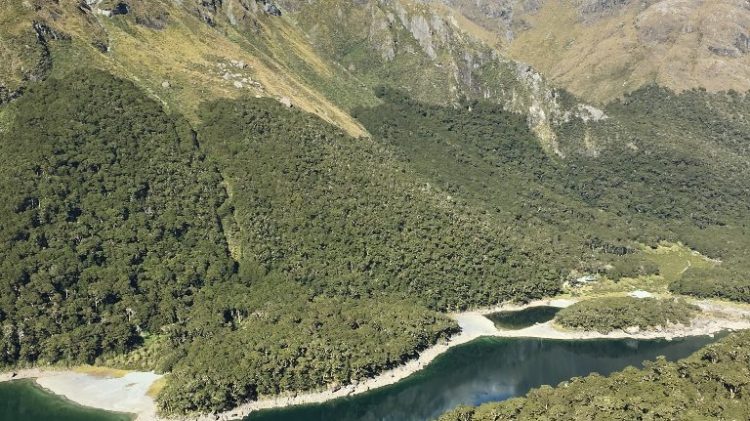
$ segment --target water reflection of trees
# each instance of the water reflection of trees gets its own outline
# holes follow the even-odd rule
[[[434,419],[442,413],[461,404],[474,405],[490,401],[497,401],[524,394],[531,389],[545,384],[556,385],[573,377],[584,376],[594,372],[605,375],[631,365],[639,365],[643,360],[654,359],[659,355],[665,355],[671,360],[687,356],[711,340],[710,338],[692,338],[670,341],[597,340],[578,341],[496,338],[487,337],[450,350],[416,375],[389,387],[363,395],[295,410],[289,409],[251,419],[252,421],[317,420],[357,420],[370,421],[391,420],[405,421]]]

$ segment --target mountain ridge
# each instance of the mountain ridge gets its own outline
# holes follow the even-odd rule
[[[0,186],[5,198],[0,229],[0,365],[7,367],[85,363],[168,373],[158,403],[166,414],[222,412],[260,396],[315,390],[349,384],[397,366],[458,331],[447,312],[589,290],[566,287],[580,279],[600,279],[599,294],[620,293],[642,283],[657,294],[750,302],[747,285],[750,199],[750,95],[729,89],[715,92],[707,76],[696,70],[693,83],[671,86],[654,70],[663,68],[648,55],[702,45],[675,65],[708,55],[731,68],[745,58],[692,41],[712,22],[702,20],[691,33],[679,25],[660,28],[648,14],[679,3],[682,15],[697,19],[719,5],[728,13],[745,4],[737,1],[519,0],[357,0],[284,0],[86,1],[0,0]],[[680,260],[694,251],[712,258],[695,267]],[[609,47],[633,45],[633,56]],[[653,257],[664,249],[677,250],[674,255]]]

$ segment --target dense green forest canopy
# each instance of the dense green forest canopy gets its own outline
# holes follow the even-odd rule
[[[241,250],[243,264],[260,267],[263,271],[278,270],[318,292],[340,296],[409,298],[435,309],[452,310],[509,300],[534,298],[554,293],[559,289],[561,267],[532,259],[533,255],[509,238],[509,228],[486,216],[485,209],[466,202],[439,186],[435,186],[392,156],[388,149],[368,138],[354,139],[309,114],[288,110],[271,99],[211,102],[202,108],[203,124],[198,131],[207,153],[216,159],[224,174],[229,191],[236,227],[230,234]]]
[[[614,210],[623,215],[629,210],[664,220],[672,224],[683,222],[702,228],[713,226],[740,225],[747,229],[746,215],[750,207],[748,181],[748,134],[750,130],[746,117],[750,109],[750,100],[747,96],[735,94],[708,94],[704,91],[689,91],[678,95],[659,87],[649,86],[607,106],[608,119],[586,123],[574,119],[561,128],[565,141],[571,143],[579,142],[587,136],[603,143],[596,160],[609,165],[585,165],[586,154],[571,161],[571,174],[583,176],[578,184],[579,193],[591,203]]]
[[[249,288],[238,286],[203,289],[191,321],[183,331],[174,332],[169,343],[156,344],[156,350],[163,351],[190,339],[177,354],[169,352],[170,360],[160,359],[171,371],[169,382],[159,398],[159,405],[168,413],[188,411],[217,411],[226,410],[259,396],[319,389],[331,385],[343,385],[355,380],[362,380],[403,363],[438,340],[458,331],[456,324],[450,319],[407,301],[360,299],[314,296],[306,289],[291,281],[270,277]]]
[[[222,169],[200,149],[200,138],[186,123],[165,113],[159,104],[130,83],[100,72],[76,72],[61,80],[50,79],[2,110],[0,130],[0,189],[5,199],[2,203],[0,282],[0,366],[93,363],[173,372],[159,400],[166,411],[224,410],[261,394],[303,390],[360,379],[399,364],[457,329],[455,323],[445,316],[397,298],[368,300],[351,295],[324,294],[294,280],[278,265],[239,264],[231,255],[225,230],[251,231],[251,220],[246,229],[234,222],[235,209],[245,204],[227,196]],[[290,119],[289,143],[304,124],[323,125],[315,121]],[[247,178],[247,186],[274,181]],[[251,249],[252,243],[239,243],[238,249]]]
[[[383,88],[376,93],[385,103],[374,108],[358,109],[353,112],[382,144],[393,149],[393,154],[435,185],[479,207],[496,222],[507,227],[507,242],[533,256],[535,261],[588,272],[602,271],[615,278],[656,272],[647,265],[636,264],[642,258],[631,256],[640,244],[654,245],[661,241],[681,242],[722,261],[712,278],[732,283],[731,291],[724,293],[712,283],[689,282],[700,277],[686,272],[687,281],[678,282],[671,288],[688,293],[702,289],[701,296],[747,297],[742,288],[750,284],[748,263],[750,198],[750,163],[743,149],[749,129],[745,116],[750,109],[750,100],[746,95],[712,94],[694,90],[680,95],[649,86],[606,108],[609,119],[588,122],[574,117],[559,127],[561,145],[568,155],[565,159],[547,156],[527,127],[525,117],[505,112],[499,105],[478,101],[466,101],[455,107],[422,104],[395,90]],[[584,143],[586,137],[599,141],[595,154]]]
[[[698,307],[687,303],[683,300],[624,297],[604,297],[585,300],[574,304],[557,313],[555,321],[563,327],[604,333],[608,333],[614,330],[622,330],[632,327],[647,329],[657,327],[666,327],[672,324],[690,324],[691,320],[699,311]]]
[[[317,118],[266,99],[208,101],[200,108],[201,123],[192,127],[134,85],[98,71],[79,71],[32,86],[20,99],[0,108],[0,257],[0,366],[93,363],[170,372],[158,402],[166,412],[223,410],[262,395],[309,390],[365,378],[402,363],[457,330],[455,322],[438,312],[555,295],[565,280],[576,274],[601,272],[613,278],[654,274],[656,270],[637,254],[639,245],[680,240],[724,262],[712,269],[689,269],[670,286],[676,292],[749,301],[747,213],[746,124],[733,110],[747,106],[745,97],[692,92],[678,96],[648,89],[637,93],[652,104],[645,108],[635,96],[610,106],[608,120],[590,122],[574,119],[559,128],[561,144],[573,151],[584,132],[599,139],[622,139],[603,146],[596,157],[572,151],[566,160],[547,155],[529,129],[525,118],[484,102],[467,101],[455,107],[420,104],[391,89],[377,91],[384,104],[354,112],[374,137],[355,139]],[[689,119],[698,118],[711,129],[690,131]],[[679,103],[680,117],[669,114],[668,101]]]
[[[688,358],[672,363],[662,359],[647,363],[644,369],[629,368],[606,377],[595,374],[582,378],[574,378],[561,384],[554,388],[546,386],[531,391],[526,396],[499,403],[490,403],[475,407],[460,407],[440,417],[440,421],[497,421],[530,420],[538,421],[579,420],[611,421],[616,420],[659,419],[671,420],[682,419],[746,419],[750,410],[749,387],[750,348],[746,347],[750,339],[750,333],[742,332],[730,336],[697,352]]]
[[[750,101],[744,96],[729,95],[718,99],[698,101],[694,92],[677,95],[657,88],[644,88],[623,101],[609,105],[612,118],[587,122],[574,117],[560,127],[560,141],[570,153],[565,160],[548,156],[528,129],[525,117],[503,111],[500,105],[470,100],[455,107],[434,106],[415,102],[399,91],[383,88],[377,93],[386,102],[376,108],[355,110],[355,114],[378,139],[395,147],[398,155],[440,184],[468,195],[476,194],[485,204],[505,204],[499,213],[514,210],[517,218],[532,218],[513,208],[526,205],[526,211],[541,207],[551,222],[566,224],[571,218],[603,219],[612,217],[645,224],[646,232],[634,232],[646,239],[666,235],[665,229],[649,234],[655,224],[667,223],[675,231],[684,223],[701,228],[737,223],[745,228],[747,221],[743,219],[750,208],[747,157],[742,151],[748,131],[747,123],[733,114],[730,118],[717,111],[718,104],[730,110],[737,106],[750,107]],[[602,143],[594,156],[581,145],[587,134]],[[591,208],[608,212],[597,216],[586,211]],[[466,170],[458,173],[451,171],[460,167]]]
[[[63,80],[55,80],[36,86],[8,110],[15,117],[0,134],[0,212],[3,216],[0,225],[0,321],[2,325],[0,363],[34,362],[90,362],[103,353],[128,351],[139,343],[141,330],[158,332],[161,327],[187,318],[195,294],[202,286],[226,281],[234,275],[235,264],[229,257],[216,212],[226,198],[219,174],[194,147],[189,127],[164,113],[159,104],[147,98],[131,84],[97,72],[79,72]]]

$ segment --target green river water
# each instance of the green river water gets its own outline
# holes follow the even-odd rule
[[[36,386],[33,380],[22,380],[5,383],[0,383],[0,421],[128,421],[132,419],[130,415],[113,413],[79,406],[61,397],[51,394]]]
[[[489,314],[486,317],[493,322],[498,329],[503,329],[516,330],[526,328],[538,323],[543,323],[552,320],[561,309],[557,307],[542,306],[538,306],[516,311],[506,311]]]
[[[683,358],[714,340],[704,336],[667,341],[605,340],[567,341],[530,339],[481,338],[470,343],[450,349],[422,370],[396,384],[359,395],[319,404],[263,411],[250,415],[245,421],[415,421],[432,420],[442,413],[461,404],[478,404],[490,401],[498,401],[526,394],[531,388],[546,384],[555,385],[574,376],[583,376],[593,372],[608,374],[631,365],[640,366],[642,362],[663,355],[672,360]]]

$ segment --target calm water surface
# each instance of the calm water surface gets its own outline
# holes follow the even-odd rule
[[[20,380],[0,384],[0,421],[129,421],[133,418],[128,415],[108,412],[79,406],[65,399],[49,393],[36,386],[32,380]]]
[[[668,341],[606,340],[570,341],[527,339],[481,338],[468,344],[451,349],[421,371],[396,384],[352,397],[339,399],[322,404],[263,411],[250,415],[246,421],[360,421],[391,420],[395,421],[430,420],[444,412],[461,404],[475,405],[490,401],[499,401],[525,394],[529,389],[546,384],[555,385],[572,377],[585,375],[595,372],[605,375],[631,365],[640,366],[643,360],[651,360],[662,354],[672,361],[685,357],[714,340],[708,337],[693,337]]]
[[[489,314],[486,317],[492,321],[498,329],[506,329],[517,330],[532,326],[537,323],[543,323],[552,320],[561,309],[557,307],[543,306],[537,306],[517,311],[506,311]]]
[[[582,376],[594,372],[608,374],[630,365],[639,366],[643,360],[650,360],[661,354],[672,360],[685,357],[714,340],[708,337],[694,337],[670,341],[602,340],[580,341],[564,341],[532,339],[481,338],[468,344],[451,349],[421,371],[396,384],[354,397],[340,399],[322,404],[258,412],[248,417],[247,421],[360,421],[391,420],[396,421],[429,420],[460,404],[479,404],[490,401],[498,401],[525,394],[529,389],[545,384],[555,385],[574,376]],[[81,407],[38,388],[29,379],[7,383],[0,383],[0,421],[129,421],[131,416]]]

